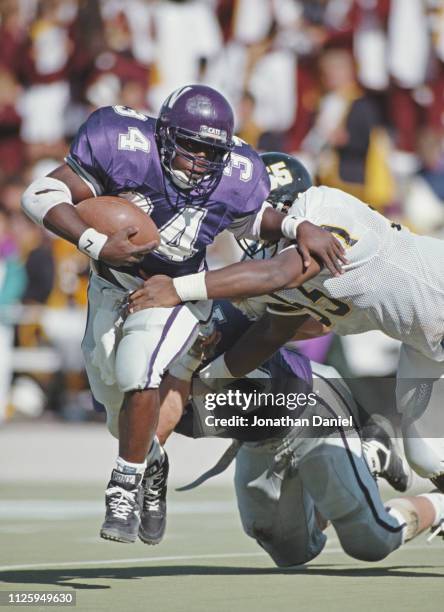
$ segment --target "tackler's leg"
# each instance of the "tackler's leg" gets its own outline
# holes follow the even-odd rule
[[[444,492],[444,409],[442,400],[444,388],[444,363],[433,361],[422,355],[410,347],[402,345],[397,378],[397,406],[402,415],[402,429],[406,456],[412,468],[422,477],[429,478],[440,491]]]
[[[242,445],[236,457],[235,488],[241,520],[245,533],[256,540],[259,545],[266,551],[278,566],[285,567],[307,563],[321,552],[326,542],[326,537],[319,527],[313,501],[304,488],[298,473],[287,469],[275,470],[275,449],[283,442],[279,440],[260,443],[246,443]]]
[[[400,546],[403,540],[403,525],[398,519],[390,515],[383,505],[375,482],[363,456],[361,442],[358,436],[346,436],[342,431],[342,435],[326,438],[302,459],[299,466],[300,476],[306,490],[310,494],[322,516],[333,524],[344,551],[354,558],[365,561],[376,561],[384,558],[391,552]]]
[[[375,478],[379,477],[385,479],[392,487],[401,492],[405,492],[411,484],[412,478],[412,473],[408,464],[398,450],[395,440],[395,432],[389,421],[375,412],[370,418],[367,414],[365,427],[359,422],[361,413],[350,388],[335,368],[311,361],[312,371],[317,384],[320,385],[320,394],[334,410],[345,416],[352,415],[356,418],[356,426],[360,426],[365,458]]]

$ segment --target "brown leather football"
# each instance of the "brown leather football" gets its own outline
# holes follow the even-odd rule
[[[160,245],[160,236],[157,228],[150,216],[135,204],[123,198],[115,196],[100,196],[84,200],[76,205],[76,209],[83,221],[89,226],[109,236],[117,231],[130,226],[138,227],[138,233],[131,237],[131,242],[137,245],[142,245],[151,241],[157,241]]]

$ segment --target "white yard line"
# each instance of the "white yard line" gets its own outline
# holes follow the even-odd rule
[[[164,556],[158,557],[123,558],[117,559],[107,559],[84,561],[56,562],[38,563],[34,564],[12,565],[0,566],[0,571],[18,570],[25,569],[34,569],[52,567],[60,567],[104,565],[110,565],[122,563],[126,563],[130,564],[143,562],[147,563],[171,561],[184,561],[206,559],[212,559],[235,558],[247,557],[266,556],[265,552],[257,552],[255,553],[232,553],[189,555]]]
[[[265,552],[237,552],[235,553],[205,554],[195,555],[185,555],[131,558],[109,559],[82,561],[51,562],[19,565],[8,565],[0,566],[0,571],[30,570],[34,569],[51,568],[78,567],[100,565],[113,565],[123,563],[131,564],[138,563],[150,563],[174,561],[189,561],[211,559],[224,559],[256,557],[268,557]],[[432,550],[431,545],[410,545],[395,552],[418,550],[416,551]],[[324,549],[320,555],[335,554],[343,552],[342,548],[338,547]],[[297,568],[291,567],[288,571],[293,571]],[[350,562],[354,564],[354,560],[350,558]],[[305,569],[302,565],[301,571]],[[279,568],[281,572],[284,568]]]

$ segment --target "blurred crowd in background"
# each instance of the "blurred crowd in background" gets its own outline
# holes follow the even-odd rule
[[[100,106],[122,104],[156,115],[165,96],[183,84],[200,82],[213,86],[225,94],[235,109],[237,134],[260,150],[279,150],[299,156],[318,182],[346,190],[416,232],[444,236],[444,0],[0,0],[0,423],[16,415],[38,416],[47,409],[69,420],[93,418],[80,350],[85,313],[88,260],[72,246],[31,223],[20,211],[20,194],[31,180],[47,173],[62,162],[74,133],[92,110]],[[365,341],[360,337],[340,340],[332,337],[301,347],[318,360],[332,360],[344,375],[390,375],[396,367],[397,343],[372,332]],[[219,247],[218,262],[224,261]]]

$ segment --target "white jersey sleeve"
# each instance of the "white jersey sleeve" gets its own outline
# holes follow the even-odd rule
[[[369,258],[377,251],[378,247],[384,240],[390,229],[390,222],[367,205],[358,199],[338,189],[322,186],[320,187],[312,187],[297,198],[290,209],[288,214],[305,218],[309,221],[332,232],[344,244],[350,263]],[[352,251],[352,247],[356,247],[359,241],[359,248]]]

